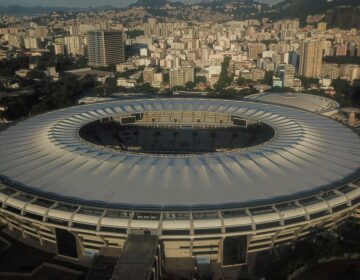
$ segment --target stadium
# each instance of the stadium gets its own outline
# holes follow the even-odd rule
[[[248,254],[288,244],[332,228],[356,213],[360,203],[360,140],[358,135],[349,128],[323,115],[298,109],[261,102],[226,100],[169,98],[165,99],[145,99],[100,103],[63,109],[30,118],[12,126],[0,133],[0,220],[12,230],[36,239],[42,244],[52,244],[59,254],[75,258],[91,257],[104,248],[122,248],[130,235],[150,235],[158,238],[162,253],[166,258],[193,257],[216,261],[224,267],[246,263]]]

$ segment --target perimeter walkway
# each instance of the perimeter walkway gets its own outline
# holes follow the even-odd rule
[[[161,263],[160,250],[158,244],[159,242],[157,237],[148,235],[129,235],[127,240],[124,246],[123,251],[118,260],[111,280],[144,280],[153,279],[155,280],[160,279],[161,271]]]

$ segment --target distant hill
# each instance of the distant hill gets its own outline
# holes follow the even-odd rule
[[[329,27],[352,28],[359,28],[360,24],[360,0],[285,0],[270,7],[265,8],[259,17],[267,17],[273,20],[297,18],[299,18],[303,26],[306,22],[306,18],[310,15],[318,15],[325,14],[325,20],[328,24]]]
[[[325,0],[285,0],[272,7],[279,13],[279,16],[286,17],[305,17],[309,15],[316,14],[321,14],[333,9],[340,7],[355,7],[360,5],[360,0],[331,0],[333,1]]]
[[[115,7],[109,6],[104,6],[93,8],[83,8],[77,7],[79,8],[59,7],[46,7],[42,6],[26,7],[18,5],[9,5],[11,6],[3,7],[5,6],[0,6],[0,14],[17,15],[43,15],[56,12],[78,12],[86,10],[101,10],[116,9]]]
[[[306,18],[310,15],[325,15],[324,19],[328,24],[329,27],[351,28],[360,28],[360,0],[285,0],[272,6],[264,3],[269,3],[268,0],[197,0],[195,5],[201,6],[214,14],[215,17],[220,14],[224,15],[225,21],[230,19],[239,20],[254,18],[258,19],[267,18],[274,20],[289,18],[299,18],[302,24],[306,24]],[[191,15],[191,9],[185,9],[186,4],[179,1],[175,2],[168,0],[138,0],[127,8],[145,7],[150,14],[154,16],[163,17],[172,16],[173,14],[162,8],[166,6],[176,7],[176,9],[179,13],[178,19],[187,20]],[[92,8],[43,7],[39,6],[35,7],[26,7],[14,5],[6,7],[0,6],[0,14],[17,15],[29,15],[34,16],[43,15],[55,12],[75,12],[94,10],[94,11],[114,9],[118,11],[118,8],[107,6]],[[226,9],[230,4],[234,9]],[[195,19],[201,19],[201,16],[196,16]],[[259,2],[261,2],[261,9],[259,9]]]
[[[186,5],[180,2],[173,2],[165,0],[139,0],[135,3],[130,5],[129,8],[140,7],[158,8],[161,7],[168,5],[175,6],[184,6]]]
[[[338,8],[327,12],[325,15],[325,19],[329,27],[340,27],[344,29],[346,29],[355,28],[360,29],[360,8],[356,9],[352,8]]]
[[[31,7],[27,7],[16,5],[9,5],[11,6],[3,7],[0,6],[0,14],[19,15],[39,15],[62,11],[69,11],[76,10],[76,7],[75,9],[71,8],[59,7],[45,7],[39,6]]]
[[[152,7],[158,7],[163,6],[169,3],[168,2],[167,0],[138,0],[137,2],[129,6],[135,6]]]

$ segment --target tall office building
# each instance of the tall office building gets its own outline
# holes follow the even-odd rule
[[[299,61],[299,57],[298,53],[297,53],[294,51],[290,51],[288,54],[288,59],[287,63],[292,65],[296,68],[298,67]]]
[[[301,42],[300,51],[300,57],[299,74],[306,77],[320,77],[321,73],[322,57],[322,52],[323,50],[321,41],[314,40],[314,41],[305,40]]]
[[[100,67],[123,63],[125,62],[125,48],[123,36],[123,32],[115,30],[100,30],[96,31],[88,31],[88,41],[89,63],[90,66]]]

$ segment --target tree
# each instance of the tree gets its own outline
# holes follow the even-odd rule
[[[22,56],[17,56],[19,57],[8,58],[10,59],[5,59],[0,61],[0,75],[11,77],[15,76],[15,71],[16,71],[23,68],[28,68],[29,66],[29,61],[28,57]]]
[[[359,64],[360,66],[360,57],[358,56],[325,56],[323,59],[323,61],[328,63],[345,64]]]
[[[196,83],[191,81],[187,82],[185,86],[187,90],[192,90],[196,87]]]
[[[237,81],[239,85],[243,85],[254,84],[255,82],[253,80],[244,78],[243,77],[239,77],[239,79]]]
[[[128,38],[133,39],[131,38],[136,38],[136,37],[144,35],[144,31],[139,29],[134,29],[132,30],[126,31],[126,34]]]
[[[292,88],[286,87],[279,87],[277,86],[272,88],[266,91],[269,92],[276,92],[283,93],[290,92],[294,92],[296,91]]]
[[[228,68],[230,64],[231,58],[230,56],[226,56],[221,66],[221,70],[218,81],[217,82],[215,85],[215,89],[217,90],[221,90],[230,85],[233,79],[233,77],[229,77],[228,72]]]
[[[314,78],[302,76],[298,76],[297,78],[299,78],[301,80],[302,84],[305,88],[307,88],[312,84],[317,84],[319,83],[319,79],[318,78]]]
[[[205,76],[196,76],[195,78],[195,82],[196,84],[203,83],[207,83],[207,77]]]
[[[336,93],[335,96],[336,101],[338,101],[342,106],[346,106],[351,104],[351,100],[349,94],[350,96],[350,92],[352,89],[350,84],[347,80],[341,79],[337,79],[332,82],[332,86],[333,86]]]
[[[61,72],[74,69],[87,67],[88,63],[88,61],[86,57],[82,56],[76,56],[76,57],[69,55],[54,55],[50,53],[44,53],[43,55],[37,58],[37,64],[35,69],[38,70],[45,70],[49,67],[55,67],[58,72]]]
[[[32,79],[42,79],[42,80],[46,79],[47,76],[46,76],[45,72],[37,70],[30,70],[27,74],[27,78]]]
[[[105,86],[104,84],[105,88],[106,94],[109,95],[117,91],[117,80],[116,78],[108,77],[105,81]]]
[[[264,79],[260,81],[260,83],[270,85],[272,85],[272,78],[274,74],[274,72],[272,71],[267,71],[266,70]]]

